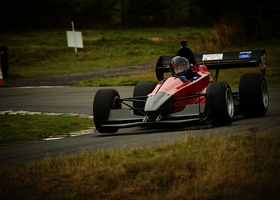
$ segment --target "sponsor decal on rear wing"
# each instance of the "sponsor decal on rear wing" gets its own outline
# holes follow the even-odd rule
[[[211,61],[216,60],[222,60],[223,58],[223,53],[218,53],[220,54],[203,54],[202,60],[204,61],[213,60]]]

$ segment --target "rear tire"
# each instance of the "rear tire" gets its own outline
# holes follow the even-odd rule
[[[152,82],[140,82],[142,83],[137,83],[134,89],[133,96],[133,97],[146,96],[152,92],[155,88],[157,84],[158,83]],[[133,110],[135,116],[136,115],[142,115],[144,114],[138,111],[139,110],[143,112],[144,112],[145,103],[143,102],[133,102],[133,107],[137,109],[138,110]]]
[[[215,83],[210,83],[207,88],[206,95],[206,104],[209,109],[210,109],[213,116],[216,120],[215,122],[216,124],[229,125],[232,123],[234,115],[234,106],[232,92],[230,87],[227,82],[213,82]]]
[[[102,90],[98,90],[95,96],[93,104],[93,112],[94,122],[97,130],[101,133],[113,133],[117,132],[119,128],[115,128],[101,127],[107,120],[109,115],[109,111],[112,109],[120,109],[121,107],[121,102],[116,99],[120,98],[119,94],[116,90],[112,89],[100,89]]]
[[[240,103],[241,108],[247,117],[260,117],[265,115],[268,109],[269,99],[267,84],[265,78],[262,74],[258,73],[249,73],[241,76],[240,81],[239,87]]]

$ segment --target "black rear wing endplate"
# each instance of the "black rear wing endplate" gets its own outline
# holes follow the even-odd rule
[[[215,69],[217,70],[222,69],[237,68],[256,67],[260,67],[261,72],[265,75],[266,63],[266,54],[265,50],[255,50],[251,51],[228,52],[221,53],[203,54],[194,54],[195,60],[197,65],[204,65],[209,69]],[[162,56],[158,59],[156,67],[156,75],[159,81],[163,79],[164,77],[163,73],[168,72],[170,72],[169,66],[170,62],[175,56]]]
[[[170,64],[171,60],[176,56],[160,56],[158,60],[156,66],[156,75],[159,81],[163,80],[164,78],[164,73],[169,72],[170,72]]]

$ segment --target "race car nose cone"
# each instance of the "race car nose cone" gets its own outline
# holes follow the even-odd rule
[[[145,112],[146,113],[152,117],[156,117],[160,114],[164,115],[167,114],[174,112],[174,104],[173,95],[164,93],[165,92],[159,92],[154,95],[150,96],[149,96],[146,102],[144,110]]]

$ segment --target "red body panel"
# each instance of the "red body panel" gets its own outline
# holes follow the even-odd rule
[[[173,95],[173,99],[175,100],[174,104],[175,108],[174,112],[178,112],[184,109],[187,104],[193,104],[200,100],[201,97],[196,97],[188,99],[176,101],[177,98],[178,99],[186,97],[190,94],[206,93],[206,90],[209,83],[213,82],[213,78],[212,74],[208,71],[206,66],[202,65],[195,65],[197,66],[193,66],[194,74],[199,77],[198,79],[190,83],[187,83],[176,77],[170,76],[164,81],[160,82],[149,96],[154,95],[159,92],[164,92],[164,93]],[[200,101],[200,103],[204,103],[207,101],[204,99]]]

